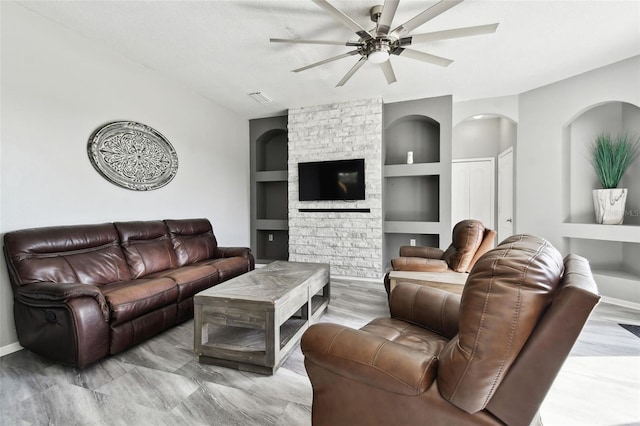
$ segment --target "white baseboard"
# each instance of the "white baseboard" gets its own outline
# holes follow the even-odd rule
[[[625,300],[610,297],[604,296],[601,297],[602,302],[624,307],[637,310],[640,310],[640,303],[633,302]]]
[[[16,352],[22,349],[23,349],[19,343],[18,342],[14,342],[14,343],[0,347],[0,357]]]

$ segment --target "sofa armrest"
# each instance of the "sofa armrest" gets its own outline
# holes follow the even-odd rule
[[[417,257],[429,259],[441,259],[444,253],[444,251],[438,248],[429,247],[421,246],[401,246],[399,252],[399,257]]]
[[[26,305],[37,305],[43,302],[64,304],[72,299],[84,297],[91,297],[97,302],[105,322],[109,322],[110,312],[107,302],[99,288],[93,285],[77,283],[65,283],[39,282],[35,283],[22,285],[17,287],[17,291],[16,298]]]
[[[391,316],[422,327],[446,337],[451,338],[458,333],[458,317],[460,302],[460,295],[436,288],[407,282],[400,282],[391,293],[389,301]]]
[[[215,258],[238,257],[249,258],[251,253],[251,249],[246,247],[217,247],[215,253]]]
[[[333,373],[364,384],[393,393],[405,395],[418,395],[426,391],[435,380],[437,372],[437,361],[436,357],[363,331],[332,323],[320,323],[311,326],[302,337],[301,348],[306,358],[305,362],[312,362]]]

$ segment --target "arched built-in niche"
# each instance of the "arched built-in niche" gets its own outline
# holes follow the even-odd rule
[[[257,138],[256,145],[256,171],[268,171],[287,170],[288,146],[288,138],[286,129],[273,129],[267,131]]]
[[[440,123],[430,117],[422,115],[406,115],[386,126],[384,140],[384,166],[397,166],[402,165],[397,172],[391,175],[387,173],[385,180],[385,220],[396,222],[439,222],[439,174],[430,172],[428,168],[440,161]],[[412,159],[412,164],[408,164],[408,155],[410,151]]]
[[[256,139],[256,168],[258,172],[274,172],[281,176],[272,176],[268,173],[264,173],[257,178],[256,205],[257,219],[268,220],[286,220],[288,216],[288,196],[286,175],[288,154],[287,137],[287,131],[282,129],[270,129]]]
[[[417,164],[422,163],[432,163],[440,161],[440,124],[435,120],[429,117],[420,115],[410,115],[401,118],[387,126],[385,130],[385,155],[384,165],[406,164],[408,151],[413,153],[413,163]]]
[[[609,102],[594,106],[583,111],[570,122],[565,133],[568,139],[565,143],[564,169],[569,172],[567,182],[568,186],[566,190],[569,203],[565,205],[566,210],[566,222],[575,223],[595,223],[595,218],[592,197],[592,190],[601,187],[596,174],[590,163],[590,146],[599,134],[606,133],[613,135],[625,133],[632,135],[640,135],[640,107],[631,104],[622,102]],[[619,186],[628,188],[627,205],[627,210],[640,211],[640,162],[636,161],[627,172]],[[640,225],[640,215],[627,214],[623,223]]]
[[[600,184],[590,162],[589,149],[596,136],[602,133],[640,135],[640,107],[624,102],[612,101],[591,106],[579,112],[565,125],[563,139],[563,214],[565,220],[560,229],[565,241],[566,252],[576,253],[589,259],[600,292],[605,296],[640,304],[640,266],[637,261],[640,257],[640,160],[636,160],[622,180],[620,186],[628,189],[625,219],[623,225],[604,225],[596,224],[591,190],[600,188]]]

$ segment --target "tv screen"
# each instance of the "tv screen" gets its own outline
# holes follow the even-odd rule
[[[355,200],[365,200],[364,159],[350,159],[345,160],[298,163],[299,189],[299,201]]]

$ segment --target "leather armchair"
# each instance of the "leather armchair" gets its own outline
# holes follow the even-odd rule
[[[461,296],[439,289],[401,282],[390,295],[391,318],[377,318],[359,330],[330,323],[315,324],[306,331],[301,342],[306,368],[313,387],[312,419],[314,425],[467,425],[517,425],[540,424],[539,408],[590,313],[600,299],[586,259],[570,254],[564,259],[546,240],[528,235],[518,235],[511,237],[479,259],[472,271]]]
[[[486,228],[479,220],[462,220],[455,225],[452,232],[452,242],[445,251],[438,248],[418,246],[400,246],[399,257],[391,259],[392,271],[437,272],[449,272],[468,273],[483,254],[490,250],[493,246],[496,235],[496,231]],[[389,274],[387,273],[384,278],[385,288],[388,294],[390,290]]]

